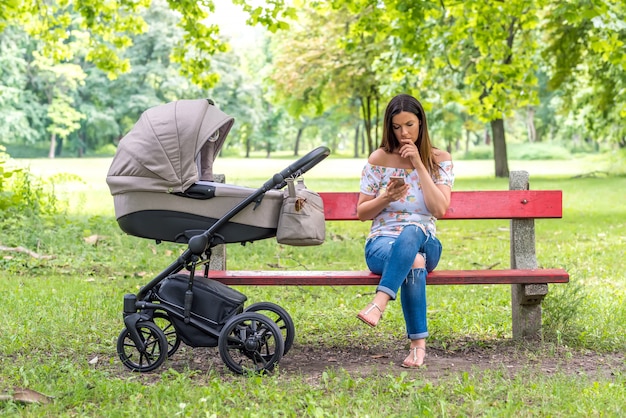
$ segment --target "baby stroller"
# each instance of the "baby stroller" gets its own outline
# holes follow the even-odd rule
[[[246,243],[276,236],[277,225],[287,179],[298,177],[330,155],[327,147],[317,148],[273,176],[257,189],[214,182],[212,166],[234,122],[233,118],[220,111],[210,100],[177,100],[146,110],[131,131],[122,139],[107,175],[107,183],[113,196],[117,222],[124,232],[137,237],[184,244],[188,246],[178,258],[135,294],[125,294],[124,299],[124,327],[117,341],[117,352],[124,365],[134,371],[146,372],[154,370],[177,351],[181,342],[193,347],[218,347],[223,362],[235,373],[271,371],[292,346],[295,330],[293,321],[285,309],[273,303],[261,302],[244,308],[245,295],[210,278],[211,251],[217,244]]]

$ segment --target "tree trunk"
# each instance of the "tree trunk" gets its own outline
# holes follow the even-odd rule
[[[360,127],[360,121],[356,126],[354,140],[354,158],[358,158],[359,154],[359,147]]]
[[[373,152],[373,145],[371,129],[372,129],[371,106],[371,97],[369,96],[365,98],[366,99],[361,98],[362,117],[363,117],[365,133],[367,140],[368,155]]]
[[[379,100],[380,99],[376,98],[376,106],[375,125],[375,139],[377,142],[377,144],[380,143],[380,139],[378,129],[379,131]]]
[[[494,150],[495,170],[495,176],[505,178],[509,176],[508,160],[507,155],[504,126],[504,122],[502,118],[491,121]]]
[[[361,153],[364,155],[369,155],[367,154],[366,153],[366,147],[365,132],[364,134],[365,130],[366,129],[361,130]]]
[[[299,152],[299,146],[302,135],[304,128],[302,125],[298,130],[298,131],[295,142],[294,151],[294,156],[298,156]]]
[[[59,156],[60,158],[63,154],[62,153],[63,149],[64,139],[63,137],[59,137],[56,141],[55,156]]]
[[[535,109],[532,107],[528,107],[527,120],[527,124],[528,136],[529,142],[533,143],[536,142],[537,138],[537,133],[536,128],[534,122]]]
[[[56,134],[53,133],[51,136],[51,142],[48,155],[48,158],[53,159],[55,158],[56,142]]]

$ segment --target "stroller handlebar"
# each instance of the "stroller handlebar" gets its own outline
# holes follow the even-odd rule
[[[330,152],[329,147],[321,146],[316,148],[275,175],[265,184],[266,190],[272,189],[273,188],[280,189],[286,186],[286,182],[285,179],[293,177],[298,177],[310,170],[310,169],[329,156]]]

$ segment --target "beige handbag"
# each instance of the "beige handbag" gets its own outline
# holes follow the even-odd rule
[[[325,239],[325,222],[323,201],[319,194],[306,188],[302,179],[298,179],[297,183],[294,184],[294,179],[286,179],[287,184],[287,188],[285,189],[283,202],[278,222],[276,240],[281,244],[296,246],[306,246],[319,245],[323,243]]]

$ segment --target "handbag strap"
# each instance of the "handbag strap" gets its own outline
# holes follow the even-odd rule
[[[293,178],[290,178],[286,179],[286,180],[289,197],[296,197],[296,193],[295,189],[294,180]]]

